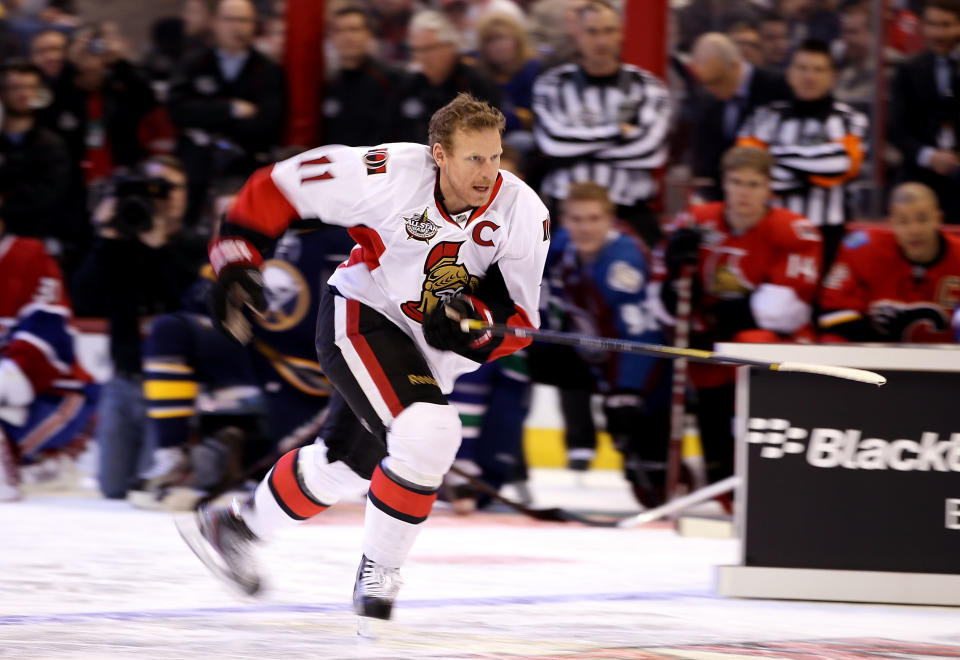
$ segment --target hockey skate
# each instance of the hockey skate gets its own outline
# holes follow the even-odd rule
[[[239,503],[235,499],[229,508],[217,509],[202,506],[191,515],[177,518],[176,525],[180,534],[190,548],[211,572],[248,595],[254,595],[260,590],[261,580],[252,556],[253,545],[259,540],[238,515]]]
[[[353,597],[355,611],[362,617],[368,617],[387,620],[391,617],[392,607],[401,586],[402,582],[398,569],[385,567],[370,560],[364,555],[361,560],[356,579]]]

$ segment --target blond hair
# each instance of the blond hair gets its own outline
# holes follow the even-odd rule
[[[770,178],[774,160],[772,156],[767,150],[757,147],[738,146],[730,149],[724,154],[720,164],[723,175],[735,170],[747,168],[754,170],[768,178]]]
[[[454,133],[459,129],[469,132],[479,131],[489,129],[495,129],[502,134],[505,128],[505,118],[501,111],[487,103],[479,100],[467,93],[460,93],[455,99],[436,111],[431,118],[428,131],[428,142],[431,147],[439,142],[446,151],[452,151]]]
[[[600,202],[608,213],[613,214],[615,207],[609,196],[607,189],[601,185],[588,181],[573,183],[569,186],[567,197],[564,201],[564,209],[569,202],[584,201],[593,201]]]
[[[511,76],[522,68],[527,61],[534,57],[535,53],[530,43],[528,35],[524,25],[513,16],[503,13],[492,13],[485,16],[477,25],[476,36],[480,51],[480,60],[481,67],[494,76],[500,75]],[[483,56],[483,47],[496,36],[499,31],[506,31],[515,42],[517,51],[514,61],[510,63],[508,70],[497,70]]]

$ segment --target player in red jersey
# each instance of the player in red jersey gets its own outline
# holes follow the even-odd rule
[[[84,427],[92,414],[95,389],[88,376],[75,362],[73,338],[66,329],[71,313],[59,267],[39,240],[4,234],[4,223],[0,220],[0,398],[0,501],[19,499],[19,466],[44,452],[59,449],[70,443]]]
[[[820,297],[819,327],[829,338],[862,341],[932,343],[953,342],[951,320],[960,303],[960,239],[941,232],[942,214],[934,191],[921,183],[904,183],[895,188],[891,194],[889,225],[854,232],[847,236],[836,261],[825,279]]]
[[[752,147],[734,147],[722,159],[723,182],[726,201],[692,207],[682,220],[683,225],[672,236],[666,252],[668,278],[663,288],[663,301],[669,310],[675,307],[674,283],[684,262],[696,266],[691,339],[692,345],[709,347],[717,341],[791,341],[810,329],[812,305],[821,268],[821,239],[817,228],[804,217],[783,208],[770,208],[772,158],[766,151]],[[733,368],[692,363],[689,376],[698,394],[698,418],[710,480],[714,482],[733,473],[733,440],[730,421],[734,411]]]

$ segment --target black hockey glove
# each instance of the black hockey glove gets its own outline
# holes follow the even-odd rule
[[[210,291],[209,306],[209,313],[215,327],[225,334],[241,344],[247,344],[252,338],[252,327],[244,312],[244,305],[261,314],[267,310],[263,276],[259,269],[252,266],[232,265],[223,269]]]
[[[440,301],[425,317],[422,324],[425,341],[432,347],[441,350],[448,350],[460,353],[473,349],[480,348],[492,339],[492,335],[487,331],[474,331],[464,332],[460,325],[460,319],[472,319],[490,323],[492,318],[484,305],[476,297],[469,296],[454,296]]]
[[[699,257],[699,248],[703,240],[703,231],[695,227],[684,227],[671,234],[664,256],[668,274],[668,279],[672,280],[678,277],[683,265],[694,265],[698,263]]]

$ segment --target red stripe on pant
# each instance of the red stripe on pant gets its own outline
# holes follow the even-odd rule
[[[375,355],[366,339],[359,331],[360,302],[354,300],[346,299],[347,308],[346,313],[347,335],[352,344],[393,416],[399,415],[404,408],[390,382],[379,361]]]
[[[297,520],[306,520],[324,511],[329,506],[317,501],[307,492],[297,472],[297,460],[300,449],[296,449],[289,452],[277,461],[268,480],[268,484],[274,497],[283,510],[291,517]]]
[[[412,524],[417,524],[424,521],[428,516],[437,497],[437,490],[418,489],[400,484],[392,478],[378,465],[373,474],[368,495],[371,502],[381,510],[391,516]]]

